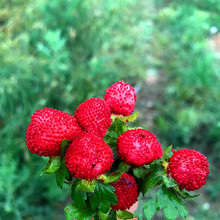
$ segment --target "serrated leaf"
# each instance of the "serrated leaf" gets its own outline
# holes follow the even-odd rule
[[[109,201],[111,204],[116,205],[118,201],[117,202],[117,197],[114,192],[115,190],[116,189],[112,186],[108,184],[105,184],[100,182],[96,185],[98,185],[99,194],[99,198],[102,200]]]
[[[45,166],[40,175],[41,177],[44,174],[52,174],[56,172],[61,166],[61,163],[60,156],[54,156],[52,157],[51,157]]]
[[[88,208],[84,209],[79,209],[73,204],[69,204],[69,205],[65,207],[64,211],[66,219],[67,220],[75,220],[73,219],[82,220],[90,220],[91,218],[95,216],[96,212],[97,211],[94,211]]]
[[[149,199],[146,203],[144,207],[144,215],[147,220],[150,220],[157,210],[156,205],[156,200],[150,199]]]
[[[117,217],[120,219],[130,219],[134,218],[133,214],[127,211],[123,211],[119,210],[116,212]]]
[[[94,210],[98,208],[99,202],[99,195],[96,189],[94,192],[95,193],[90,193],[89,195],[89,199],[90,207]]]
[[[178,184],[173,178],[168,178],[167,176],[163,175],[162,174],[162,178],[164,185],[168,188],[174,187],[179,185]]]
[[[137,115],[140,113],[138,112],[135,113],[129,116],[124,117],[120,116],[114,116],[121,121],[126,122],[135,121],[137,119]]]
[[[84,180],[80,180],[79,184],[77,186],[77,190],[83,191],[86,192],[94,192],[97,182],[94,180],[92,180],[88,181],[90,180],[86,180],[82,179]]]
[[[138,178],[143,178],[147,175],[149,171],[142,167],[135,167],[137,168],[133,168],[133,174]]]
[[[83,192],[77,189],[78,183],[79,185],[79,180],[78,180],[74,181],[74,182],[71,188],[71,197],[74,203],[75,207],[80,208],[78,209],[85,208],[86,208],[86,204],[85,200],[87,199],[87,195],[86,192]]]
[[[188,213],[186,208],[182,201],[181,201],[172,189],[169,189],[164,186],[162,186],[156,191],[157,196],[156,201],[158,211],[159,210],[163,208],[164,209],[164,213],[166,220],[175,220],[178,216],[179,215],[183,217],[186,217]]]

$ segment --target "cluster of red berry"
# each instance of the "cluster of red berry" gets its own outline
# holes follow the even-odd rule
[[[111,147],[103,140],[112,122],[112,114],[121,117],[129,116],[134,110],[136,99],[136,94],[134,88],[129,84],[121,81],[114,84],[106,90],[104,100],[100,98],[92,98],[85,101],[77,107],[73,116],[55,109],[45,108],[37,111],[32,115],[30,123],[27,130],[26,137],[27,147],[31,152],[41,156],[50,157],[60,155],[60,148],[63,138],[71,141],[65,155],[65,164],[72,177],[89,180],[96,179],[101,175],[109,171],[113,163],[113,152]],[[133,167],[137,167],[150,164],[155,160],[162,157],[163,153],[161,146],[156,137],[151,132],[139,128],[127,130],[118,137],[116,145],[118,154],[120,159]],[[209,165],[205,156],[195,150],[184,149],[174,152],[166,167],[167,177],[173,178],[179,185],[180,188],[190,191],[196,190],[200,188],[205,184],[209,171]],[[110,183],[116,189],[115,193],[118,199],[118,205],[112,205],[112,209],[119,210],[124,210],[128,208],[137,201],[138,193],[138,187],[135,179],[131,174],[123,173],[118,181]]]

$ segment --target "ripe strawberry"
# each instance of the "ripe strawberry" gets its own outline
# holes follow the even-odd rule
[[[67,167],[70,172],[72,177],[90,180],[91,179],[95,179],[98,175],[103,174],[110,169],[113,161],[113,153],[111,148],[104,141],[101,137],[94,132],[80,132],[72,142],[67,150],[65,157],[65,162]]]
[[[72,140],[79,131],[81,130],[74,117],[68,114],[58,110],[49,108],[45,108],[36,111],[31,117],[31,121],[28,126],[26,134],[26,140],[28,149],[32,152],[40,156],[50,157],[60,155],[60,147],[63,139]]]
[[[125,132],[119,136],[117,142],[117,146],[118,152],[121,157],[121,159],[125,161],[128,164],[136,166],[141,166],[145,164],[149,164],[155,160],[161,157],[163,153],[160,144],[157,140],[156,136],[155,136],[150,132],[146,130],[142,129],[133,129]]]
[[[134,88],[129,84],[124,82],[124,81],[120,81],[115,83],[105,91],[107,92],[106,93],[104,98],[105,100],[109,105],[111,109],[112,114],[127,116],[129,116],[134,110],[136,99],[136,94]]]
[[[112,209],[117,210],[123,210],[128,209],[137,201],[138,193],[138,189],[136,181],[132,176],[126,173],[123,173],[120,178],[120,179],[110,184],[115,188],[115,189],[114,193],[116,194],[118,201],[117,205],[111,205]]]
[[[111,116],[110,109],[106,102],[103,100],[99,98],[90,98],[84,102],[79,105],[76,109],[74,115],[78,123],[84,131],[94,131],[100,135],[102,137],[104,137],[112,121]]]
[[[168,174],[168,175],[174,179],[179,185],[180,188],[183,189],[185,188],[188,191],[192,191],[197,190],[203,186],[206,182],[206,179],[209,173],[209,164],[205,156],[199,152],[194,150],[185,149],[181,149],[176,151],[169,160],[168,169],[167,168]]]

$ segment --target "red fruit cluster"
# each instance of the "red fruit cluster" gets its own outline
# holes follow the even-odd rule
[[[113,161],[113,153],[110,147],[104,141],[100,136],[93,132],[81,132],[72,142],[67,150],[65,157],[65,162],[67,167],[70,172],[72,177],[90,180],[91,179],[95,179],[98,175],[103,174],[110,169]]]
[[[60,154],[60,147],[63,139],[73,140],[73,139],[81,129],[77,123],[75,118],[68,114],[58,110],[47,108],[43,108],[45,109],[38,110],[32,115],[30,124],[28,126],[26,134],[26,140],[28,149],[33,153],[42,156],[48,157],[56,156]]]
[[[92,98],[87,100],[78,106],[75,111],[74,116],[76,119],[78,123],[84,131],[94,131],[98,133],[102,137],[104,137],[108,129],[112,122],[110,109],[106,102],[103,100],[99,98]]]
[[[197,190],[203,186],[206,182],[206,179],[209,173],[209,164],[205,156],[199,152],[194,150],[184,149],[182,149],[175,152],[174,153],[170,159],[169,162],[167,170],[168,170],[168,175],[174,179],[179,185],[180,189],[185,189],[188,191],[192,191]]]
[[[157,140],[156,136],[155,136],[150,132],[146,130],[142,129],[133,129],[125,132],[121,135],[118,138],[117,142],[117,146],[118,152],[121,157],[121,159],[125,161],[128,164],[136,166],[141,166],[145,164],[149,164],[155,160],[161,157],[163,153],[160,144]]]
[[[112,209],[117,210],[123,210],[128,209],[137,201],[138,195],[138,189],[136,181],[132,176],[126,173],[123,173],[120,178],[120,179],[110,184],[115,188],[115,193],[117,197],[118,201],[117,205],[111,205]]]
[[[125,116],[129,116],[134,110],[136,99],[136,94],[134,89],[130,84],[126,83],[123,81],[119,81],[114,84],[106,90],[106,93],[104,98],[105,100],[109,105],[111,109],[112,114],[120,115]]]

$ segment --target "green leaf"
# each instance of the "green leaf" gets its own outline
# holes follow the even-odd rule
[[[91,218],[95,216],[96,213],[97,212],[87,208],[85,209],[79,209],[73,204],[69,204],[69,205],[65,207],[64,211],[66,219],[67,220],[75,220],[73,219],[82,220],[91,220]]]
[[[99,194],[97,190],[95,189],[94,193],[89,193],[89,199],[90,207],[94,210],[98,208],[99,204]]]
[[[70,140],[64,139],[63,138],[62,143],[60,149],[61,154],[61,158],[63,158],[65,155],[66,151],[69,146],[71,142]]]
[[[116,115],[112,116],[115,117],[112,119],[116,118],[120,120],[121,121],[126,122],[135,121],[137,119],[137,115],[140,113],[138,112],[135,113],[129,116],[125,117],[119,116],[114,116]]]
[[[115,190],[116,189],[112,186],[108,184],[106,184],[99,182],[98,185],[99,194],[99,198],[102,200],[109,201],[111,204],[116,205],[118,201],[117,202],[117,197],[114,192]]]
[[[158,211],[159,210],[163,208],[164,209],[164,213],[166,220],[175,220],[178,216],[179,215],[183,217],[186,217],[188,214],[187,210],[185,206],[172,189],[169,189],[164,186],[162,186],[156,191],[157,196],[156,201]]]
[[[133,214],[127,211],[123,211],[119,210],[116,212],[117,217],[120,219],[130,219],[134,218]]]
[[[149,199],[146,203],[144,207],[144,215],[147,220],[150,220],[157,210],[156,205],[156,200],[150,199]]]
[[[110,214],[108,216],[107,220],[117,220],[116,213],[116,211],[115,210],[111,210]]]
[[[118,167],[118,170],[122,172],[128,172],[128,171],[131,167],[131,166],[127,164],[123,161],[121,161]]]
[[[148,190],[152,188],[158,184],[160,184],[161,180],[162,180],[162,176],[164,173],[164,171],[162,167],[160,167],[162,166],[158,164],[154,164],[150,166],[150,170],[148,175],[145,177],[142,187],[142,191],[144,195],[146,194]]]
[[[110,207],[110,203],[105,201],[104,199],[103,201],[101,200],[99,204],[99,207],[98,207],[101,212],[103,213],[107,213],[109,211]]]
[[[86,192],[83,192],[77,189],[77,187],[80,181],[79,180],[75,180],[71,188],[71,197],[73,201],[75,206],[80,209],[81,208],[86,208],[86,204],[85,200],[87,199],[87,195]]]
[[[60,156],[54,156],[52,157],[51,157],[45,166],[40,175],[41,177],[44,174],[52,174],[56,172],[61,166],[61,163]]]
[[[94,192],[97,182],[94,180],[89,180],[91,181],[86,180],[82,179],[84,180],[80,180],[79,185],[78,183],[77,190],[78,190],[86,192]]]
[[[135,167],[137,168],[133,168],[133,174],[138,178],[143,178],[148,174],[149,170],[144,169],[146,168],[140,167]]]
[[[164,185],[168,188],[174,187],[179,185],[178,184],[173,178],[168,178],[167,176],[163,175],[162,178]]]

